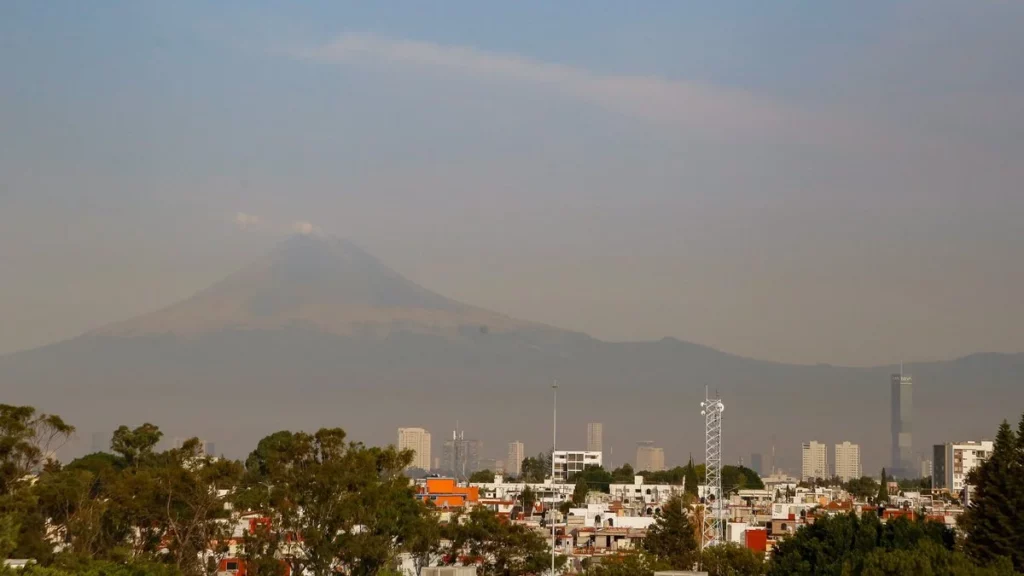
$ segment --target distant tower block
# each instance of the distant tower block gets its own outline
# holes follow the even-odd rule
[[[706,400],[701,403],[702,410],[701,414],[705,417],[706,449],[706,480],[704,516],[701,545],[702,549],[725,542],[723,510],[723,494],[721,482],[722,458],[722,414],[724,410],[724,405],[719,398],[709,398],[706,391]]]

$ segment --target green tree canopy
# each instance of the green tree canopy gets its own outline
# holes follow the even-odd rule
[[[883,504],[888,503],[889,499],[888,490],[888,478],[884,467],[881,472],[881,477],[875,500],[876,504],[882,505]]]
[[[511,523],[495,515],[494,511],[478,506],[462,518],[454,520],[442,527],[442,535],[448,544],[445,557],[450,565],[478,565],[478,574],[485,576],[518,576],[542,573],[550,569],[550,549],[544,538],[526,526]],[[563,555],[556,558],[556,567],[564,566],[566,559]]]
[[[690,570],[696,564],[698,557],[698,544],[694,527],[687,508],[681,497],[674,497],[667,502],[658,515],[654,525],[649,528],[642,548],[655,558],[676,570]]]
[[[846,515],[818,517],[815,522],[799,529],[792,537],[782,540],[776,548],[767,571],[770,576],[830,574],[864,574],[867,566],[873,566],[879,560],[876,556],[900,552],[915,557],[923,546],[942,549],[942,554],[932,554],[928,570],[917,574],[943,573],[943,566],[956,562],[964,563],[965,558],[956,549],[956,540],[953,531],[938,523],[920,520],[911,521],[902,516],[884,523],[874,514],[858,515],[851,513]]]
[[[484,469],[473,473],[469,477],[468,481],[472,483],[490,483],[494,482],[495,477],[495,473],[493,471]]]
[[[1010,425],[1004,420],[998,429],[991,456],[969,476],[970,504],[960,519],[961,527],[967,532],[963,548],[973,558],[984,564],[991,564],[1003,558],[1010,558],[1017,570],[1024,570],[1024,550],[1018,547],[1024,540],[1024,512],[1018,507],[1024,500],[1022,496],[1024,469],[1020,465],[1023,448]]]

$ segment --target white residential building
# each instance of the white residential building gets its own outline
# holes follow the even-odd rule
[[[597,466],[602,466],[602,453],[589,451],[555,451],[553,454],[553,476],[556,481],[563,482],[565,481],[576,473],[581,472],[588,466],[592,465]]]
[[[587,451],[594,452],[603,452],[603,424],[598,422],[587,423]]]
[[[521,473],[522,469],[522,463],[525,458],[525,451],[524,444],[519,441],[513,441],[508,444],[508,453],[504,472],[509,475],[518,477]]]
[[[808,481],[816,478],[826,478],[830,477],[828,462],[826,445],[815,441],[802,444],[802,464],[801,481]]]
[[[431,466],[431,434],[423,428],[398,428],[398,446],[399,450],[412,450],[415,454],[412,462],[409,467],[430,470]]]
[[[835,476],[839,477],[844,482],[862,477],[861,459],[859,445],[848,442],[844,442],[841,444],[836,444],[834,455]]]
[[[574,484],[551,482],[550,479],[542,483],[507,482],[502,475],[496,475],[493,482],[469,483],[470,486],[479,487],[481,500],[494,500],[517,501],[525,488],[529,487],[536,497],[538,502],[556,505],[570,501],[575,488]]]
[[[641,508],[654,506],[659,508],[667,502],[672,496],[683,496],[685,489],[685,484],[676,485],[660,484],[645,484],[642,476],[635,476],[633,484],[610,484],[609,491],[611,498],[620,502],[627,507]]]
[[[934,446],[932,467],[933,471],[932,477],[933,489],[946,490],[954,494],[961,492],[967,483],[967,478],[969,474],[991,456],[993,449],[993,441],[968,442],[950,443]]]

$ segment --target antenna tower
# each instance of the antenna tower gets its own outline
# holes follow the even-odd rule
[[[701,404],[701,413],[705,418],[706,448],[706,480],[704,517],[702,531],[701,549],[723,543],[725,539],[723,510],[724,504],[721,481],[722,457],[722,414],[724,410],[724,405],[719,398],[709,398],[706,388],[706,399]]]

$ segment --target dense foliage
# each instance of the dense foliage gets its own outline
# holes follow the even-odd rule
[[[248,512],[259,521],[245,527],[238,551],[251,574],[277,575],[286,563],[294,574],[366,576],[392,574],[400,554],[408,552],[420,568],[444,557],[457,564],[468,555],[484,574],[519,575],[533,573],[550,562],[546,540],[532,530],[501,520],[488,510],[477,509],[462,524],[442,526],[435,510],[418,499],[403,472],[412,459],[412,452],[372,447],[349,441],[341,428],[326,428],[313,433],[281,431],[261,439],[244,463],[207,456],[196,438],[167,451],[156,450],[164,434],[155,425],[121,426],[112,435],[109,453],[91,454],[63,466],[49,457],[75,430],[56,416],[39,414],[32,408],[0,405],[0,558],[33,558],[36,563],[17,574],[48,576],[89,573],[98,576],[196,576],[209,574],[226,550],[237,520],[231,517],[233,511]],[[448,547],[442,549],[442,537],[450,538]]]
[[[793,537],[783,540],[776,549],[767,571],[768,576],[871,574],[887,575],[910,574],[991,575],[1013,573],[1005,564],[988,569],[979,568],[957,549],[953,531],[938,523],[921,520],[912,521],[902,517],[883,523],[875,514],[865,514],[859,517],[851,513],[846,515],[818,518],[814,523],[800,529]]]
[[[56,416],[40,414],[32,408],[0,405],[0,557],[33,558],[38,562],[18,574],[45,576],[198,576],[210,573],[235,528],[232,511],[250,511],[261,521],[245,529],[239,549],[252,575],[282,574],[282,561],[296,574],[368,576],[393,575],[400,554],[410,554],[419,568],[434,563],[475,566],[481,575],[510,576],[542,573],[550,564],[550,550],[543,535],[479,507],[442,525],[436,510],[418,499],[403,472],[413,456],[392,447],[376,448],[349,441],[341,428],[327,428],[313,433],[282,431],[263,438],[243,463],[206,456],[196,438],[168,451],[157,450],[163,434],[155,425],[120,426],[112,435],[109,453],[90,454],[62,466],[51,457],[75,430]],[[699,550],[699,522],[689,504],[704,467],[691,463],[665,472],[643,473],[648,482],[686,482],[688,495],[665,504],[638,552],[588,565],[588,573],[606,576],[647,575],[662,569],[688,570],[699,567],[713,576],[778,575],[926,574],[957,576],[998,576],[1024,572],[1024,416],[1015,432],[1005,421],[999,429],[992,456],[972,474],[968,508],[961,519],[962,538],[940,523],[902,517],[883,522],[876,514],[821,516],[779,544],[769,562],[741,546],[725,545]],[[627,466],[609,472],[592,466],[576,476],[572,503],[582,505],[590,491],[608,491],[610,483],[632,483],[634,470]],[[882,484],[866,477],[845,483],[853,494],[883,502],[888,498],[885,472]],[[759,485],[756,474],[743,467],[728,467],[722,481],[731,490]],[[540,478],[550,466],[550,454],[524,460],[524,478]],[[529,489],[522,494],[521,510],[531,515],[536,495]]]
[[[1018,572],[1024,572],[1024,415],[1022,415],[1016,434],[1005,420],[997,432],[992,454],[986,462],[972,473],[970,483],[973,487],[969,496],[969,505],[961,520],[961,526],[967,534],[964,549],[971,557],[984,564],[992,564],[1008,557]]]

